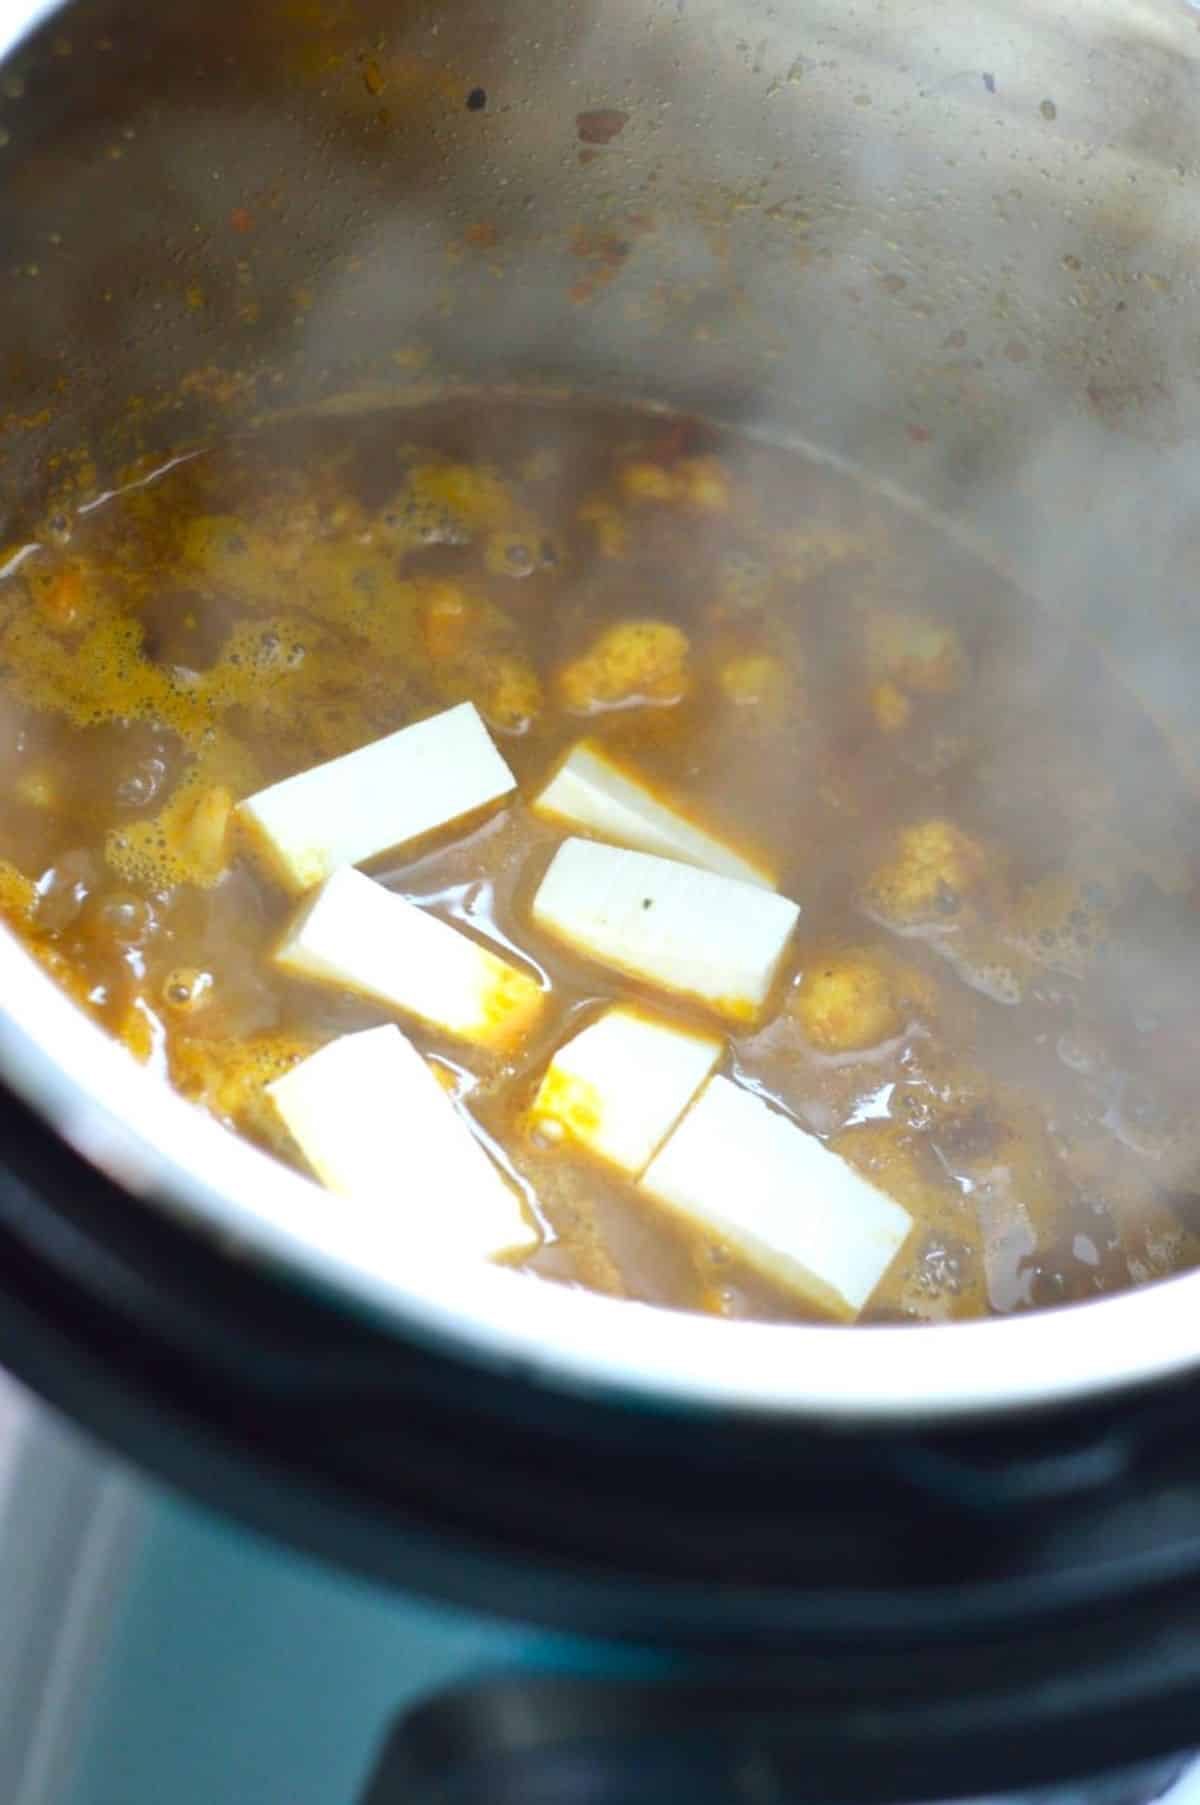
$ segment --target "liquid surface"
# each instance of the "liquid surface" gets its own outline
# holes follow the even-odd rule
[[[563,832],[526,806],[565,750],[588,735],[688,804],[707,830],[768,863],[803,913],[767,1011],[753,1030],[726,1027],[722,1070],[817,1135],[912,1213],[917,1226],[861,1318],[929,1322],[1058,1304],[1160,1277],[1200,1259],[1200,1138],[1192,1097],[1200,1028],[1194,870],[1196,812],[1165,742],[1092,645],[1069,635],[936,530],[820,465],[688,423],[613,411],[466,405],[281,428],[200,454],[84,513],[59,516],[0,582],[0,907],[33,952],[123,1045],[228,1125],[289,1158],[262,1087],[334,1035],[389,1019],[376,1005],[282,977],[269,958],[293,906],[229,831],[232,805],[255,790],[465,699],[475,701],[520,783],[516,800],[370,868],[375,877],[540,974],[550,993],[538,1031],[515,1055],[492,1057],[402,1023],[521,1186],[544,1234],[527,1267],[545,1278],[728,1316],[801,1317],[812,1311],[649,1203],[609,1169],[529,1132],[529,1107],[552,1052],[606,1000],[665,1000],[567,951],[531,923],[529,900]],[[396,1209],[420,1211],[406,1189],[403,1125],[395,1138]],[[710,1030],[712,1017],[668,1001],[665,1014]]]

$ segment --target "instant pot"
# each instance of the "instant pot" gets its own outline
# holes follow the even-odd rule
[[[405,1272],[389,1231],[208,1122],[113,1049],[6,935],[0,941],[0,1359],[21,1384],[0,1396],[0,1776],[12,1805],[619,1805],[834,1800],[874,1805],[1041,1791],[1140,1803],[1175,1782],[1200,1734],[1200,1274],[1059,1312],[927,1331],[722,1323],[613,1301],[491,1270]],[[953,530],[1108,650],[1195,768],[1200,546],[1200,14],[1182,0],[1085,0],[1062,13],[1021,0],[562,0],[211,0],[200,6],[85,0],[0,10],[0,555],[7,564],[110,491],[255,420],[512,392],[636,399],[819,451]]]

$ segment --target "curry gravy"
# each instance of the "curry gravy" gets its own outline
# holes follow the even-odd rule
[[[127,1049],[228,1126],[286,1156],[262,1086],[335,1034],[387,1019],[379,1007],[284,978],[269,962],[291,903],[239,846],[230,811],[250,792],[461,701],[474,700],[520,784],[516,799],[370,868],[385,883],[541,973],[550,997],[534,1037],[505,1061],[403,1024],[523,1189],[545,1237],[526,1265],[545,1278],[721,1315],[785,1318],[807,1313],[705,1238],[685,1233],[599,1164],[539,1140],[525,1118],[550,1053],[605,1000],[634,997],[701,1027],[712,1019],[572,956],[532,925],[529,899],[563,833],[525,805],[569,746],[589,735],[687,803],[708,830],[768,862],[803,914],[768,1011],[754,1030],[728,1032],[722,1069],[818,1135],[912,1212],[918,1226],[861,1319],[930,1322],[1058,1304],[1161,1277],[1200,1258],[1200,1139],[1191,1098],[1200,1020],[1192,838],[1197,815],[1166,743],[1099,655],[929,524],[803,457],[683,421],[613,408],[465,403],[351,419],[297,422],[201,452],[51,531],[0,580],[0,907],[31,951]],[[421,1210],[404,1188],[404,1135],[396,1127],[396,1209]]]

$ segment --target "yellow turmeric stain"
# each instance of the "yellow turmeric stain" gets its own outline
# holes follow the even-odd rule
[[[520,1043],[541,1013],[544,999],[542,989],[534,978],[488,955],[489,980],[483,987],[480,1003],[481,1040],[499,1051]]]
[[[595,1140],[602,1128],[603,1110],[601,1095],[594,1084],[551,1065],[542,1082],[533,1110],[535,1127],[550,1121],[559,1124],[566,1134],[586,1144]]]
[[[186,1097],[205,1108],[227,1126],[248,1132],[278,1148],[284,1139],[282,1125],[269,1099],[263,1094],[267,1085],[317,1050],[321,1040],[309,1034],[265,1033],[239,1041],[173,1037],[170,1049],[170,1075],[172,1083]]]
[[[705,1008],[712,1009],[730,1021],[738,1024],[755,1025],[764,1013],[764,1005],[759,1005],[748,998],[732,995],[711,999],[684,992],[677,993],[696,1002]]]

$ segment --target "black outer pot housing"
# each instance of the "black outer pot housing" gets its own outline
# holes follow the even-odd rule
[[[1187,1385],[1082,1411],[944,1433],[871,1431],[634,1407],[625,1400],[562,1393],[397,1339],[217,1248],[113,1189],[11,1099],[5,1101],[0,1199],[0,1360],[59,1409],[142,1468],[259,1531],[385,1584],[495,1614],[669,1653],[668,1678],[595,1689],[561,1681],[524,1700],[517,1720],[569,1738],[582,1730],[640,1747],[654,1726],[712,1768],[713,1746],[746,1739],[803,1772],[804,1796],[881,1802],[1018,1788],[1126,1766],[1190,1746],[1200,1721],[1200,1390]],[[470,1730],[515,1721],[502,1692],[445,1704],[423,1735],[470,1741]]]

